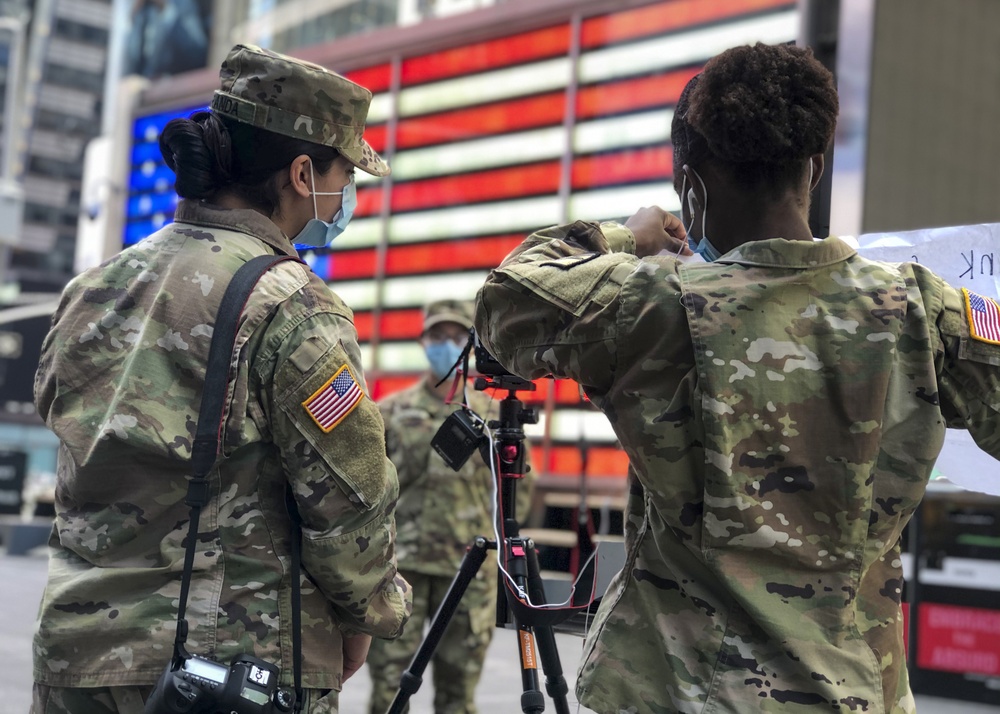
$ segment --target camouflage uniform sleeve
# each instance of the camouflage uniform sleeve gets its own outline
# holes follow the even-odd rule
[[[938,351],[938,381],[940,405],[949,427],[967,429],[979,447],[1000,460],[1000,344],[985,341],[974,336],[968,319],[967,298],[963,292],[946,284],[938,278],[918,269],[918,281],[936,280],[935,297],[940,303],[937,331],[940,341]]]
[[[382,637],[396,637],[410,612],[410,591],[406,582],[397,572],[394,551],[395,532],[394,509],[399,487],[394,468],[386,456],[383,423],[376,405],[366,394],[354,326],[346,316],[319,312],[297,325],[282,341],[275,354],[270,413],[274,441],[278,444],[303,522],[302,564],[339,616],[342,629]]]
[[[618,296],[623,282],[635,269],[640,260],[634,255],[635,241],[629,230],[617,224],[579,221],[532,234],[491,273],[477,298],[476,329],[485,346],[507,369],[527,379],[550,375],[575,379],[592,393],[605,391],[612,382],[616,352]]]

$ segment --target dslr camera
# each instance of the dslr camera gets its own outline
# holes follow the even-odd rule
[[[247,654],[240,654],[235,656],[228,667],[205,657],[191,655],[181,658],[179,663],[172,661],[161,676],[145,706],[145,714],[272,714],[292,711],[296,698],[293,690],[278,687],[279,671],[277,667]]]

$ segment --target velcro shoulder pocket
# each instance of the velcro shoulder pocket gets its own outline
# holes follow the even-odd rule
[[[1000,344],[988,343],[970,339],[962,339],[960,344],[959,353],[959,358],[1000,367]]]
[[[339,344],[327,347],[320,355],[315,344],[286,362],[277,372],[281,390],[277,397],[278,405],[295,427],[293,438],[300,437],[300,442],[292,447],[292,451],[300,461],[301,478],[321,481],[324,472],[334,476],[363,508],[371,508],[382,500],[387,488],[387,473],[383,422],[376,404],[365,394],[363,378],[350,363]],[[321,461],[323,469],[316,469],[316,457]]]
[[[510,265],[500,269],[500,273],[521,284],[544,299],[578,317],[582,314],[588,303],[594,300],[608,276],[622,260],[622,254],[609,254],[585,253],[535,262]]]

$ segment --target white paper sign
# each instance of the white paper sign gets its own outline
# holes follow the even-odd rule
[[[895,233],[863,234],[858,240],[860,254],[870,259],[893,262],[917,262],[926,266],[954,287],[964,287],[995,299],[1000,299],[1000,223],[968,226],[927,229]],[[948,480],[963,488],[1000,496],[1000,462],[978,448],[968,431],[949,429],[936,466]]]

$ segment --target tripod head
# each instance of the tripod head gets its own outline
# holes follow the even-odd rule
[[[488,426],[494,431],[497,455],[501,476],[509,478],[522,478],[525,472],[524,457],[524,439],[523,424],[538,424],[539,416],[534,408],[524,406],[522,401],[517,398],[517,390],[535,391],[536,387],[532,382],[510,374],[490,377],[477,377],[473,385],[478,392],[493,388],[506,390],[507,394],[500,402],[499,419],[489,421]],[[491,458],[483,451],[483,459]],[[482,448],[486,446],[485,441]]]

